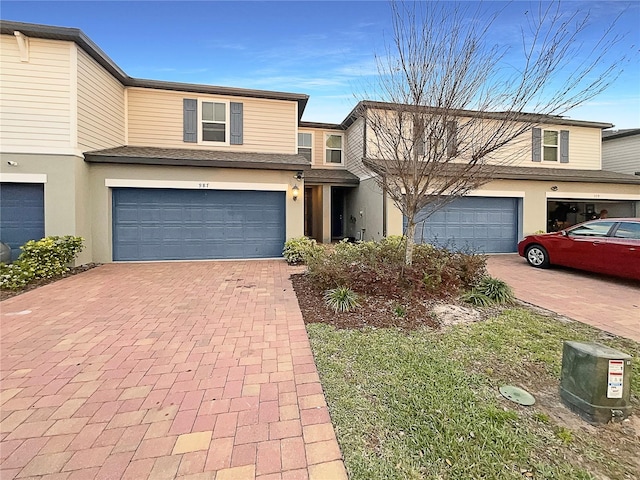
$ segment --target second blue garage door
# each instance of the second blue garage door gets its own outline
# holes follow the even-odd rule
[[[258,258],[281,257],[285,238],[285,192],[160,189],[118,188],[113,190],[113,259],[117,261]]]
[[[517,248],[518,216],[518,198],[483,197],[461,197],[425,219],[428,207],[417,217],[416,236],[416,243],[432,243],[452,249],[485,253],[502,253],[515,252]]]
[[[44,184],[11,183],[0,183],[0,240],[11,247],[11,260],[15,260],[21,253],[20,246],[30,240],[38,240],[44,237]]]

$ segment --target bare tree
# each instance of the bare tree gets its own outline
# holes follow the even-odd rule
[[[387,46],[386,56],[377,57],[378,72],[376,89],[369,96],[380,100],[359,102],[360,114],[366,118],[368,146],[364,166],[375,173],[378,184],[407,218],[405,264],[412,263],[417,214],[428,204],[432,213],[448,203],[490,181],[495,168],[512,162],[531,141],[524,134],[553,116],[557,118],[571,109],[598,95],[620,75],[621,55],[612,58],[613,47],[622,40],[609,27],[587,51],[582,39],[589,25],[589,14],[577,11],[569,15],[561,9],[559,2],[542,2],[524,15],[526,22],[519,30],[522,52],[514,58],[514,52],[489,41],[501,13],[486,15],[479,9],[470,12],[469,4],[425,2],[391,2],[393,21],[393,39]]]

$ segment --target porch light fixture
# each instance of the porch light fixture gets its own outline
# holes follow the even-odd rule
[[[295,201],[298,199],[299,193],[299,188],[296,183],[296,185],[293,186],[292,191],[293,200]]]

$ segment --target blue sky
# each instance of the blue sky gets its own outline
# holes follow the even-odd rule
[[[80,28],[131,77],[303,93],[311,95],[303,120],[340,123],[356,103],[366,84],[376,78],[374,55],[384,53],[385,38],[389,40],[391,33],[389,4],[385,1],[257,2],[197,1],[193,2],[149,1],[18,2],[2,0],[1,19]],[[615,84],[602,94],[568,113],[571,118],[613,123],[618,128],[639,128],[640,121],[640,1],[574,1],[564,3],[564,8],[590,10],[594,35],[600,35],[604,25],[623,12],[615,31],[627,35],[619,46],[631,57],[622,67],[623,72]],[[491,38],[496,43],[507,46],[517,38],[513,33],[532,4],[528,1],[514,1],[505,9]],[[483,8],[490,10],[504,8],[504,2],[484,2]]]

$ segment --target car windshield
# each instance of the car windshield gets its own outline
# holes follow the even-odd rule
[[[568,231],[568,235],[573,236],[588,236],[603,237],[607,235],[612,226],[616,222],[613,221],[609,222],[594,222],[581,225],[575,228]]]

